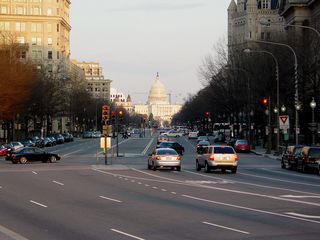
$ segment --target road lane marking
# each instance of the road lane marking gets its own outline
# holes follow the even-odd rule
[[[38,174],[38,173],[34,171],[31,172],[36,175]]]
[[[251,233],[244,231],[233,228],[228,227],[220,225],[207,222],[201,222],[204,224],[217,227],[220,228],[222,228],[228,230],[237,232],[249,235]]]
[[[151,187],[154,189],[158,189],[158,187]]]
[[[161,191],[166,192],[168,191],[165,189],[161,189]]]
[[[171,194],[176,195],[178,193],[174,192],[171,192]]]
[[[185,141],[189,143],[192,147],[194,149],[196,149],[196,145],[195,147],[189,140],[186,139],[188,138],[182,138],[186,140]]]
[[[151,185],[145,184],[146,187],[149,187]]]
[[[64,186],[64,184],[60,182],[56,181],[52,181],[52,182],[61,186]]]
[[[313,223],[320,224],[320,221],[311,220],[299,217],[292,216],[278,213],[268,211],[257,209],[246,207],[243,206],[230,204],[216,201],[200,198],[188,195],[181,195],[181,196],[186,198],[195,200],[203,202],[212,203],[218,205],[226,206],[229,207],[234,208],[256,212],[264,214],[270,215],[287,218],[303,221]]]
[[[118,233],[132,238],[139,240],[145,240],[145,239],[132,235],[115,229],[110,229],[110,230]]]
[[[264,188],[280,190],[288,191],[301,194],[305,194],[316,195],[320,196],[320,195],[316,194],[317,193],[312,193],[308,192],[295,190],[291,189],[278,187],[274,187],[266,185],[257,184],[246,182],[241,181],[232,182],[235,184],[242,184],[246,185],[259,187]],[[219,179],[224,180],[221,178],[213,177],[206,174],[197,173],[190,171],[186,170],[183,172],[186,172],[192,174],[197,175],[208,178],[215,179]]]
[[[320,197],[318,194],[317,196],[311,195],[300,196],[294,195],[280,195],[280,197],[289,198],[320,198]]]
[[[28,240],[28,239],[9,229],[1,225],[0,226],[0,232],[14,240]]]
[[[30,202],[36,205],[40,206],[44,208],[45,208],[49,207],[45,205],[32,200],[30,200]]]
[[[140,154],[145,155],[148,150],[153,142],[154,139],[152,138],[149,142],[145,148],[142,152],[142,153]]]
[[[67,154],[62,155],[62,157],[67,157],[75,153],[82,151],[82,149],[79,150],[75,151],[74,151]]]
[[[103,196],[99,196],[100,198],[111,201],[119,203],[122,203],[122,201],[110,198]]]
[[[296,172],[291,171],[291,173],[287,171],[288,172],[282,172],[283,169],[281,168],[279,168],[279,171],[272,170],[265,168],[261,168],[265,171],[279,174],[284,175],[290,176],[293,177],[297,177],[306,179],[311,180],[318,180],[318,177],[310,175],[302,175]]]
[[[140,185],[143,183],[139,182],[137,183]]]
[[[320,219],[320,216],[308,215],[300,214],[292,212],[287,212],[284,214],[286,214],[299,217],[305,218]]]
[[[316,184],[311,184],[305,183],[294,181],[285,180],[274,178],[272,178],[261,176],[251,174],[241,173],[237,173],[242,175],[249,176],[259,178],[271,180],[276,181],[284,182],[294,184],[305,185],[307,186],[320,187],[320,185]]]

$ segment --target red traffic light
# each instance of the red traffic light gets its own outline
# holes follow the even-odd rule
[[[113,117],[115,116],[115,112],[113,110],[111,113],[112,118]]]
[[[122,117],[123,115],[123,111],[119,111],[118,114],[119,117]]]
[[[267,105],[268,107],[268,99],[267,98],[263,98],[261,101],[262,105],[266,107]]]
[[[210,115],[210,113],[209,112],[205,112],[205,117],[207,117],[207,119]]]

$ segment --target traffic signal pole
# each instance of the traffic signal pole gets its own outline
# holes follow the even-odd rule
[[[271,98],[269,95],[268,102],[268,138],[267,149],[266,154],[270,154],[271,152],[271,144],[272,140],[271,125]]]

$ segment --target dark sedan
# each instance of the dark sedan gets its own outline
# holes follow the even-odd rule
[[[62,158],[59,155],[52,153],[47,152],[35,147],[25,147],[27,148],[23,148],[16,151],[11,152],[7,154],[6,159],[7,161],[11,161],[13,164],[22,163],[20,164],[25,164],[30,161],[36,161],[49,162],[53,163]]]
[[[170,148],[175,150],[178,154],[183,155],[184,149],[184,147],[178,143],[176,142],[169,141],[167,142],[163,142],[158,145],[157,148]]]

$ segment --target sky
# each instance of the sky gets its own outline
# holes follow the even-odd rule
[[[147,101],[148,93],[155,79],[157,72],[159,72],[161,82],[166,86],[167,92],[172,94],[172,103],[183,103],[189,94],[196,94],[203,86],[200,81],[198,70],[205,56],[213,52],[213,46],[222,39],[227,39],[227,10],[230,0],[89,0],[73,0],[71,7],[71,58],[80,61],[91,61],[98,62],[102,65],[105,78],[112,80],[112,87],[126,94],[130,94],[134,103],[143,103]]]

